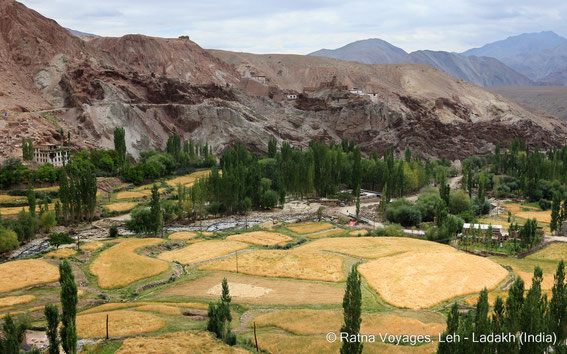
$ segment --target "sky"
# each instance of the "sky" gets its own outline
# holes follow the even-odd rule
[[[517,34],[549,30],[567,38],[567,0],[498,0],[396,0],[353,1],[325,0],[218,0],[214,1],[178,0],[99,0],[93,1],[71,0],[20,0],[25,5],[56,21],[62,26],[85,32],[106,36],[120,36],[132,33],[163,37],[176,37],[186,34],[203,48],[260,53],[307,54],[322,48],[333,49],[357,40],[372,38],[380,38],[409,52],[424,49],[460,52]]]

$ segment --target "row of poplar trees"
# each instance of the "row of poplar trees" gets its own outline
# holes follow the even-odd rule
[[[89,221],[93,219],[96,206],[97,189],[97,184],[95,168],[89,161],[78,158],[72,163],[70,163],[60,170],[59,181],[59,201],[56,203],[55,208],[58,219],[64,222],[76,222],[85,220]]]

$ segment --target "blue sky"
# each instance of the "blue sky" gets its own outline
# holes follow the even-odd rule
[[[56,21],[63,26],[82,31],[107,36],[117,36],[134,33],[165,37],[187,35],[204,48],[210,48],[257,53],[286,53],[305,54],[323,48],[336,48],[357,40],[369,38],[381,38],[407,51],[423,49],[454,51],[458,52],[521,33],[551,30],[567,38],[567,0],[525,0],[503,1],[477,0],[406,0],[391,1],[279,0],[249,1],[241,0],[194,1],[172,0],[101,0],[91,1],[69,0],[23,0],[25,5]]]

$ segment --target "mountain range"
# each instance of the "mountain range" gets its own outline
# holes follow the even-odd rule
[[[401,64],[368,64],[314,56],[269,54],[265,55],[205,50],[187,37],[163,38],[135,35],[116,37],[85,38],[75,36],[55,22],[13,0],[0,0],[0,114],[0,157],[21,156],[21,137],[32,138],[37,145],[62,141],[61,131],[70,132],[73,148],[113,148],[112,134],[115,127],[125,127],[128,152],[136,157],[146,149],[163,149],[170,135],[175,134],[203,143],[208,142],[216,154],[240,141],[255,152],[265,152],[270,137],[289,142],[294,146],[305,147],[313,140],[337,143],[344,139],[355,140],[366,154],[392,147],[400,155],[407,147],[426,157],[462,158],[474,153],[485,154],[493,150],[497,143],[505,143],[516,137],[524,138],[529,145],[546,147],[561,144],[567,136],[567,123],[553,116],[523,107],[515,102],[427,65],[410,62]],[[351,94],[345,87],[356,88],[369,95]],[[307,88],[311,94],[302,94]]]
[[[459,54],[442,51],[421,50],[409,53],[389,43],[379,39],[370,39],[353,42],[335,50],[324,49],[308,54],[344,60],[358,61],[369,64],[394,63],[422,63],[431,65],[456,77],[481,86],[515,86],[538,85],[567,85],[567,40],[553,32],[545,32],[524,34],[484,45],[483,47],[471,49]]]

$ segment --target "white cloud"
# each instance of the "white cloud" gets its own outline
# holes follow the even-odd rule
[[[260,53],[272,52],[305,54],[323,48],[336,48],[356,40],[371,38],[381,38],[408,51],[423,49],[461,51],[516,34],[552,30],[566,37],[567,2],[556,0],[518,0],[506,3],[494,0],[464,0],[442,1],[437,0],[355,1],[322,0],[308,1],[291,0],[287,1],[266,0],[262,1],[236,0],[201,1],[163,0],[159,1],[149,0],[99,0],[92,2],[69,0],[23,0],[24,4],[48,17],[53,18],[65,27],[106,36],[119,36],[130,33],[175,37],[186,33],[202,47]]]

